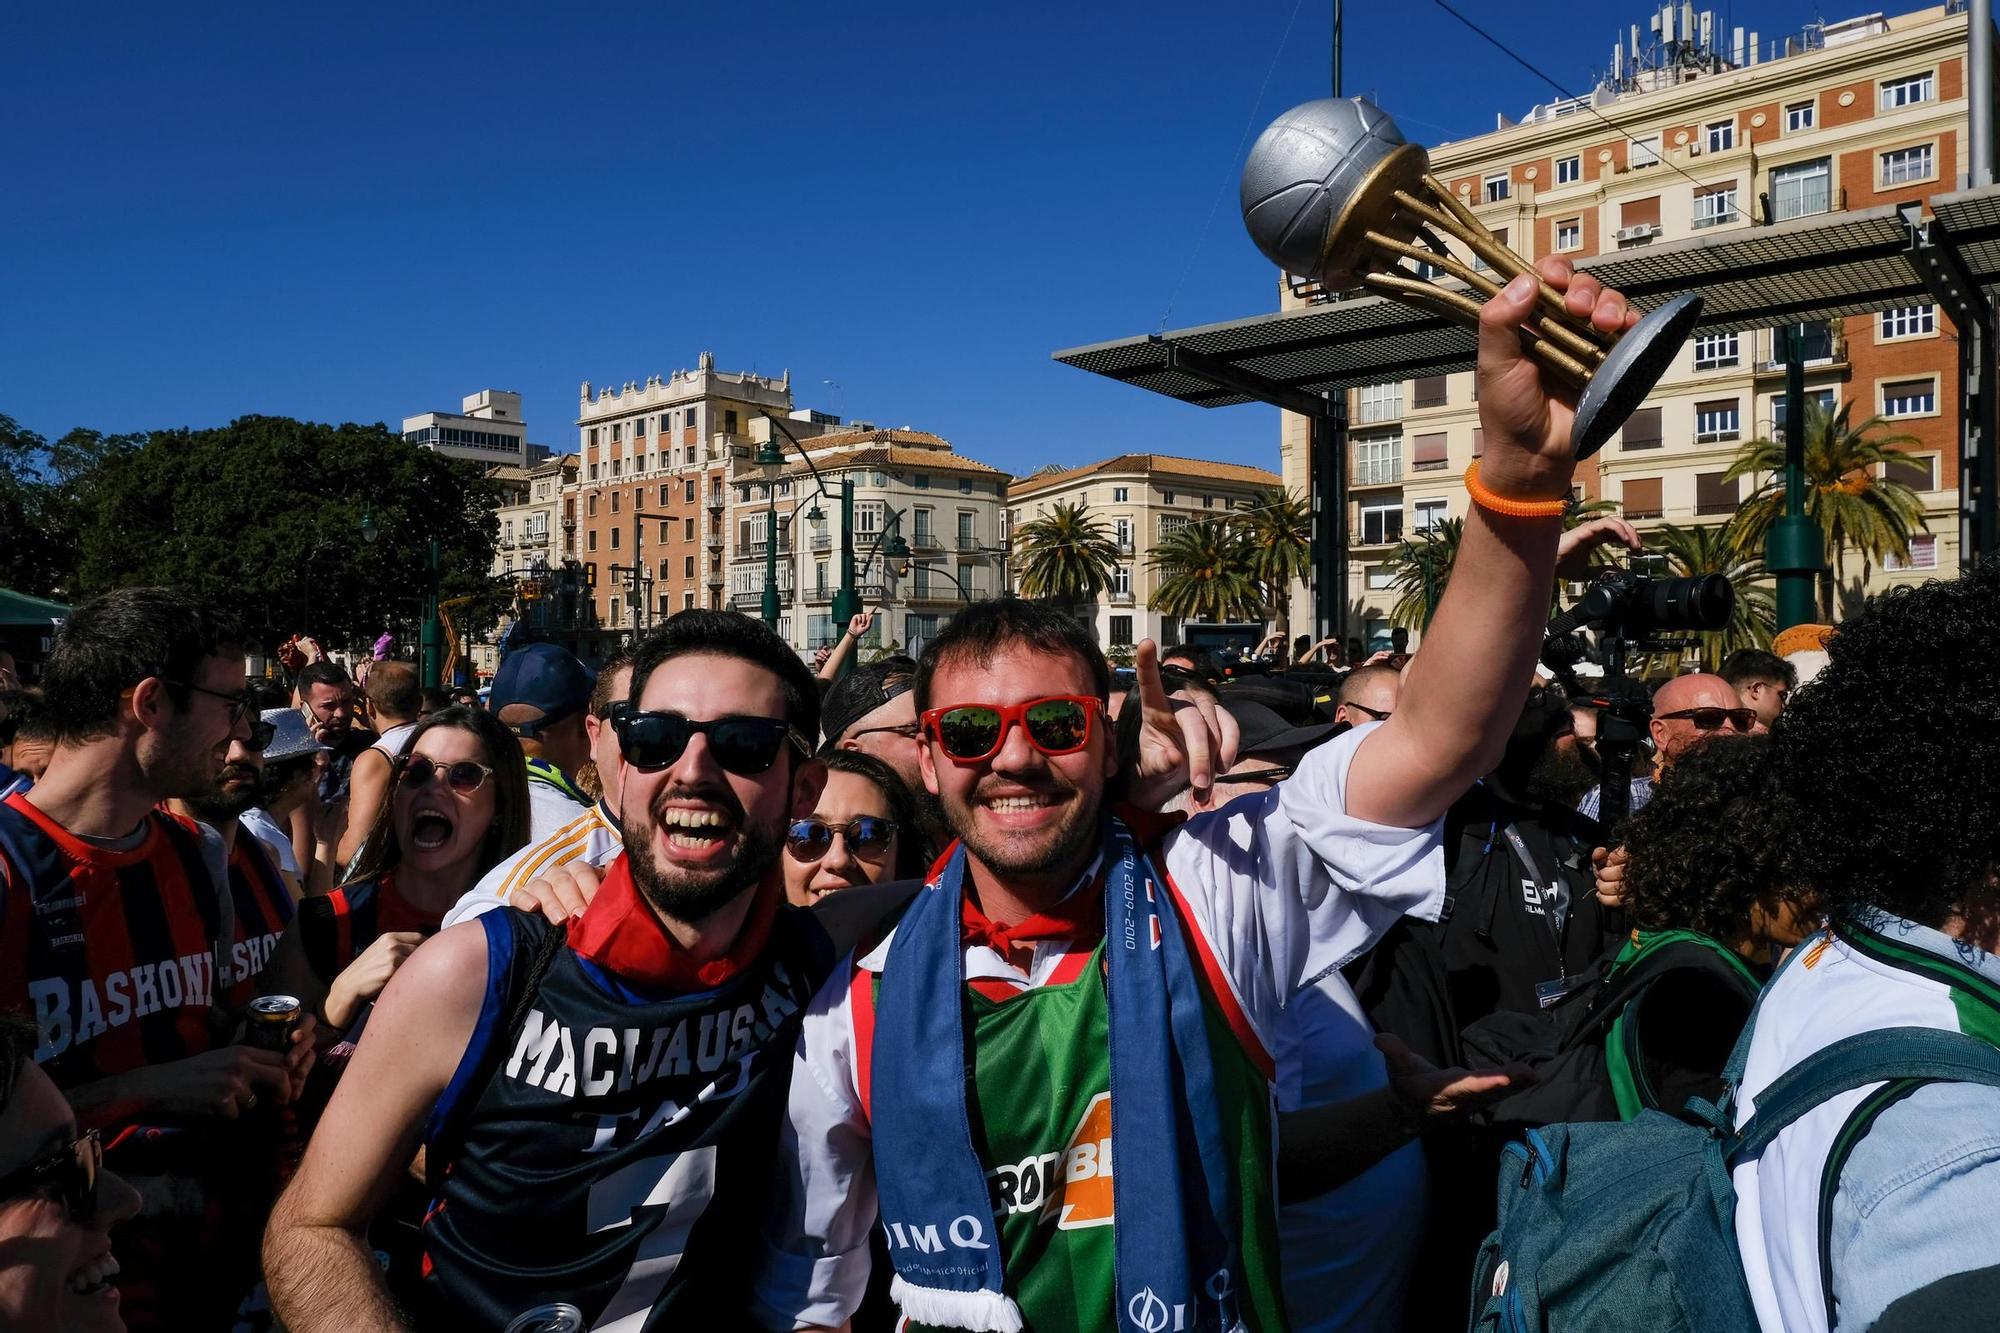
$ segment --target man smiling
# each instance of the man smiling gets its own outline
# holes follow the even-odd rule
[[[1007,600],[964,609],[926,651],[916,679],[924,778],[959,838],[887,938],[843,966],[814,1000],[802,1033],[788,1120],[792,1198],[759,1293],[760,1317],[775,1328],[841,1327],[858,1305],[871,1265],[867,1234],[879,1210],[896,1274],[891,1291],[914,1329],[1283,1329],[1270,1184],[1269,1053],[1284,1003],[1303,983],[1352,959],[1406,912],[1435,917],[1443,899],[1438,817],[1501,754],[1535,662],[1572,470],[1571,406],[1548,391],[1517,330],[1536,304],[1537,284],[1523,276],[1487,303],[1481,322],[1478,377],[1486,448],[1467,484],[1474,498],[1453,578],[1389,719],[1360,726],[1309,753],[1285,783],[1191,820],[1161,841],[1110,816],[1106,792],[1118,766],[1103,718],[1109,683],[1103,657],[1075,621],[1056,611]],[[1159,807],[1181,737],[1149,643],[1137,658],[1145,731],[1129,796],[1140,809]],[[1548,259],[1542,274],[1575,314],[1612,333],[1631,322],[1623,299]],[[1200,795],[1220,767],[1189,761],[1187,775]]]
[[[559,927],[521,911],[496,910],[444,931],[413,954],[388,986],[266,1239],[265,1262],[276,1309],[292,1331],[405,1328],[360,1232],[421,1144],[435,1197],[424,1224],[422,1274],[398,1275],[399,1297],[430,1327],[499,1330],[526,1310],[557,1300],[578,1307],[593,1328],[735,1327],[748,1296],[739,1255],[755,1236],[800,1013],[839,952],[811,913],[785,905],[776,866],[781,832],[798,787],[819,777],[807,758],[818,723],[819,690],[795,653],[760,623],[732,613],[692,610],[677,615],[642,645],[632,669],[631,708],[615,716],[622,767],[607,788],[626,838],[588,911]]]

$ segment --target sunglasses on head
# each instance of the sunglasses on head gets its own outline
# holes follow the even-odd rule
[[[1657,715],[1660,720],[1689,720],[1697,731],[1708,732],[1719,730],[1727,723],[1739,732],[1748,733],[1758,721],[1754,710],[1746,708],[1728,709],[1716,707],[1702,707],[1679,710]]]
[[[612,718],[624,764],[645,773],[665,769],[679,760],[696,733],[705,736],[710,754],[724,771],[743,776],[756,776],[769,770],[788,740],[803,755],[810,755],[810,747],[796,729],[782,719],[742,715],[734,715],[698,722],[673,711],[626,711]]]
[[[42,1191],[64,1204],[73,1223],[86,1226],[93,1220],[96,1212],[98,1179],[104,1152],[97,1130],[91,1130],[66,1144],[0,1178],[0,1199],[11,1199]]]
[[[440,774],[450,790],[461,795],[469,795],[477,791],[494,772],[492,768],[470,761],[459,761],[448,764],[441,764],[423,755],[414,753],[403,756],[400,762],[400,777],[405,784],[414,788],[423,788]]]
[[[817,862],[829,853],[836,835],[844,837],[849,853],[857,855],[881,854],[886,851],[898,833],[898,826],[893,820],[872,816],[860,816],[844,823],[831,823],[814,816],[792,821],[787,829],[786,845],[794,857],[803,862]]]
[[[947,756],[958,762],[968,763],[988,759],[1000,750],[1011,727],[1020,724],[1033,747],[1045,755],[1058,756],[1079,752],[1089,743],[1093,719],[1103,707],[1099,699],[1087,696],[1051,696],[1009,705],[963,704],[926,710],[921,722]]]

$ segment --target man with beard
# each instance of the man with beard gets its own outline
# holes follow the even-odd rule
[[[363,1228],[421,1145],[436,1200],[424,1221],[422,1277],[398,1291],[419,1326],[500,1330],[530,1308],[567,1302],[597,1329],[737,1328],[746,1299],[744,1255],[761,1214],[800,1014],[839,951],[814,914],[785,904],[776,862],[785,820],[800,789],[818,779],[807,738],[817,733],[820,690],[796,654],[762,623],[733,613],[690,609],[643,642],[632,670],[631,706],[616,716],[623,770],[608,778],[626,840],[587,911],[559,926],[520,910],[493,911],[442,932],[411,955],[386,989],[265,1241],[266,1271],[276,1309],[292,1333],[408,1328],[362,1236]]]
[[[254,916],[244,925],[260,951],[267,955],[292,915],[292,896],[272,855],[242,821],[242,816],[257,805],[263,793],[264,749],[276,735],[276,725],[261,718],[251,722],[248,740],[231,739],[222,770],[213,783],[187,796],[167,801],[169,811],[196,821],[217,836],[226,856],[231,891],[238,908],[251,907]]]
[[[258,1163],[242,1154],[244,1121],[296,1096],[311,1060],[309,1018],[288,1055],[234,1044],[238,1016],[283,924],[278,907],[226,889],[221,842],[161,803],[211,793],[233,763],[240,781],[252,736],[242,669],[244,634],[216,608],[164,589],[136,588],[106,594],[77,607],[57,634],[45,673],[47,717],[57,741],[41,782],[0,804],[0,1004],[33,1013],[41,1036],[34,1059],[65,1090],[82,1126],[100,1131],[115,1170],[145,1185],[146,1211],[128,1226],[121,1254],[125,1319],[134,1329],[220,1327],[254,1277],[254,1215],[231,1210],[203,1186],[249,1181]],[[252,1229],[231,1239],[231,1221]]]
[[[1363,951],[1403,914],[1436,915],[1445,892],[1436,824],[1455,796],[1500,758],[1538,649],[1572,469],[1569,407],[1547,391],[1517,332],[1538,291],[1524,275],[1484,307],[1478,355],[1485,443],[1455,574],[1388,721],[1354,728],[1305,755],[1291,778],[1156,837],[1110,814],[1106,790],[1119,765],[1102,720],[1110,672],[1089,634],[1064,613],[1013,598],[964,608],[923,654],[916,687],[924,776],[959,838],[885,941],[857,953],[818,994],[804,1026],[788,1116],[792,1196],[758,1300],[766,1327],[840,1328],[856,1307],[870,1271],[866,1234],[879,1209],[896,1275],[892,1291],[912,1329],[1282,1328],[1270,1147],[1271,1043],[1285,1004],[1301,985]],[[1235,756],[1185,753],[1186,765],[1154,762],[1186,743],[1148,641],[1135,662],[1148,734],[1125,796],[1149,810],[1191,781],[1199,797]],[[1543,277],[1607,332],[1629,323],[1623,299],[1548,259]]]

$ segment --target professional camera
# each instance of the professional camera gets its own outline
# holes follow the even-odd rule
[[[1602,762],[1600,821],[1608,830],[1629,813],[1630,774],[1651,715],[1651,696],[1643,683],[1627,676],[1625,666],[1628,653],[1677,649],[1681,644],[1662,635],[1723,629],[1733,609],[1734,589],[1722,574],[1660,579],[1631,568],[1602,569],[1573,606],[1549,621],[1540,658],[1575,702],[1599,711],[1598,749]],[[1596,689],[1584,690],[1573,669],[1585,659],[1598,663],[1604,674]],[[1585,641],[1583,629],[1595,631],[1595,644]]]

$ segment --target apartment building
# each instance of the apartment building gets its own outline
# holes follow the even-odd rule
[[[1090,622],[1107,651],[1130,647],[1146,637],[1164,644],[1179,640],[1179,621],[1154,611],[1150,604],[1160,582],[1160,573],[1149,562],[1159,541],[1191,522],[1217,518],[1256,505],[1262,493],[1279,486],[1280,475],[1261,468],[1149,453],[1120,455],[1075,468],[1046,468],[1014,481],[1007,491],[1008,534],[1062,503],[1087,505],[1091,516],[1101,521],[1116,544],[1120,556],[1112,587],[1089,611]]]
[[[760,615],[768,573],[767,538],[775,531],[780,634],[804,653],[836,641],[845,628],[833,620],[832,601],[841,583],[841,485],[851,480],[855,493],[853,540],[857,591],[864,606],[878,613],[869,644],[919,653],[964,602],[992,597],[1005,588],[1002,525],[1009,475],[956,452],[948,441],[931,432],[859,424],[808,438],[795,428],[811,458],[810,468],[786,442],[783,468],[770,478],[754,467],[732,473],[730,523],[734,538],[727,605],[750,615]],[[903,538],[910,555],[891,559],[887,553],[892,534]]]
[[[521,412],[522,397],[514,391],[487,389],[463,397],[460,413],[427,412],[404,418],[401,431],[405,441],[448,456],[489,465],[529,466],[547,452],[527,441],[527,428]]]
[[[1967,15],[1961,0],[1938,7],[1823,24],[1774,43],[1725,39],[1714,18],[1672,5],[1653,20],[1659,40],[1619,51],[1619,73],[1588,98],[1544,106],[1485,135],[1431,149],[1433,171],[1504,241],[1530,259],[1553,253],[1581,259],[1700,234],[1901,203],[1965,187]],[[1783,437],[1783,335],[1763,330],[1696,337],[1622,433],[1578,471],[1584,493],[1616,502],[1637,525],[1722,523],[1753,487],[1723,478],[1743,441]],[[1951,323],[1930,303],[1810,326],[1806,391],[1825,406],[1850,405],[1854,425],[1880,414],[1884,433],[1915,437],[1897,474],[1921,491],[1930,531],[1914,540],[1909,560],[1868,572],[1869,589],[1957,569],[1956,341]],[[1461,474],[1482,448],[1471,373],[1360,388],[1350,398],[1350,605],[1362,608],[1366,635],[1386,642],[1394,543],[1467,509]],[[1282,428],[1283,474],[1295,489],[1307,484],[1306,423],[1287,414]],[[1286,307],[1325,296],[1288,286]]]
[[[752,455],[767,429],[765,413],[785,417],[796,435],[817,435],[837,421],[816,412],[794,416],[789,374],[777,378],[716,370],[712,354],[703,351],[695,368],[601,390],[582,384],[577,421],[580,465],[564,530],[577,539],[566,555],[579,563],[602,633],[614,639],[688,607],[720,608],[726,604],[730,482],[740,471],[753,470]]]
[[[573,488],[580,463],[576,454],[554,456],[528,467],[507,464],[488,469],[487,478],[499,487],[503,496],[494,513],[498,527],[491,575],[513,582],[518,595],[512,609],[502,617],[489,641],[473,643],[470,654],[476,669],[485,677],[497,669],[497,643],[517,614],[525,614],[534,628],[549,628],[565,557],[564,515],[567,493]],[[573,619],[580,608],[571,607]]]

